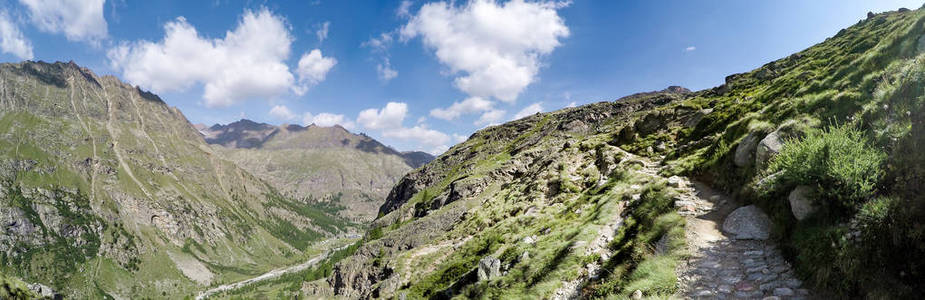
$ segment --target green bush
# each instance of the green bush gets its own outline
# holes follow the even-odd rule
[[[768,169],[769,173],[783,172],[777,179],[786,186],[801,185],[818,185],[822,187],[823,197],[838,207],[853,210],[872,195],[882,175],[881,166],[886,157],[883,152],[869,145],[863,132],[849,125],[831,127],[827,130],[812,130],[803,139],[788,141],[771,163]]]

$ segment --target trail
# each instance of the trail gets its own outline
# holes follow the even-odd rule
[[[285,274],[297,272],[304,270],[314,265],[320,261],[328,257],[332,253],[349,247],[349,245],[329,250],[322,254],[314,257],[303,263],[287,267],[276,269],[255,277],[241,281],[233,283],[222,285],[202,292],[197,295],[196,300],[205,299],[215,294],[240,288],[248,285],[267,280],[276,278]]]
[[[772,240],[737,240],[726,235],[722,230],[722,225],[729,213],[742,206],[735,199],[711,188],[707,184],[679,176],[669,179],[669,184],[675,187],[680,193],[675,205],[686,220],[686,238],[691,256],[687,261],[682,262],[677,271],[680,288],[678,296],[689,299],[812,299],[810,291],[802,287],[802,283],[795,275],[790,265],[783,257]],[[641,162],[642,166],[641,172],[655,177],[664,166],[628,152],[623,151],[624,157]]]
[[[740,240],[729,237],[721,230],[723,221],[732,211],[741,206],[734,198],[714,190],[704,183],[681,178],[678,189],[682,191],[681,199],[676,204],[687,221],[686,232],[688,244],[692,256],[677,269],[681,297],[693,299],[763,299],[769,297],[773,299],[811,299],[811,294],[809,290],[802,288],[802,283],[795,275],[790,265],[783,257],[772,240]]]

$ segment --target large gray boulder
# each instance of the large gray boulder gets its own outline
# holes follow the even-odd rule
[[[723,231],[729,234],[736,239],[745,239],[764,240],[769,238],[771,226],[771,221],[767,215],[758,207],[753,205],[749,205],[737,209],[727,216],[723,224]]]
[[[810,186],[802,185],[797,187],[789,194],[788,199],[794,217],[798,220],[803,220],[816,211],[813,201],[812,201],[815,189]]]
[[[739,143],[736,149],[734,160],[735,165],[739,167],[747,167],[751,165],[755,160],[755,152],[758,145],[760,132],[751,132]]]
[[[501,274],[500,269],[501,263],[499,259],[490,256],[486,256],[479,261],[477,273],[479,282],[485,281],[500,277]]]
[[[783,140],[780,134],[779,130],[775,130],[763,138],[758,145],[755,157],[756,164],[760,167],[766,166],[767,164],[773,156],[779,153],[783,145]]]

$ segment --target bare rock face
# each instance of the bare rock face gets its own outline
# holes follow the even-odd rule
[[[479,261],[478,268],[478,281],[487,281],[501,276],[500,267],[501,263],[499,259],[490,256],[486,256]]]
[[[792,213],[797,220],[803,220],[815,212],[816,208],[813,203],[814,188],[810,186],[802,185],[797,187],[789,194],[788,198],[791,208]]]
[[[768,216],[758,207],[753,205],[743,207],[739,208],[732,212],[726,219],[723,225],[723,231],[731,235],[736,239],[745,239],[764,240],[769,238],[771,222]]]
[[[740,142],[736,149],[734,160],[735,165],[739,167],[747,167],[751,165],[755,160],[755,153],[758,146],[760,132],[751,132]]]

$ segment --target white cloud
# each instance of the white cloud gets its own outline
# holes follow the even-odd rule
[[[396,11],[396,14],[398,17],[407,18],[411,16],[410,11],[411,5],[413,4],[412,1],[408,0],[403,0],[400,4]]]
[[[577,103],[574,101],[571,102],[565,107],[569,108],[573,108],[577,106]]]
[[[453,133],[455,134],[452,134],[453,141],[457,143],[461,143],[467,140],[469,138],[466,136],[457,134]]]
[[[6,13],[0,12],[0,51],[13,55],[21,59],[28,60],[33,58],[33,48],[31,42],[27,39],[24,36],[17,25],[11,21]]]
[[[293,39],[284,20],[265,9],[258,11],[246,11],[233,31],[228,31],[223,39],[202,38],[194,27],[181,17],[164,25],[165,35],[162,41],[154,42],[141,40],[131,43],[123,43],[107,52],[111,65],[122,73],[126,80],[156,92],[183,91],[195,84],[203,84],[205,105],[211,107],[228,106],[247,99],[279,97],[290,91],[299,92],[305,86],[298,86],[292,73],[284,62],[288,57]]]
[[[300,85],[294,89],[295,93],[299,95],[304,94],[307,90],[309,88],[316,85],[324,80],[328,72],[337,64],[337,60],[332,57],[324,57],[319,49],[315,49],[305,54],[304,53],[298,63],[298,67],[296,71],[299,77]]]
[[[569,30],[556,10],[568,4],[559,2],[526,2],[522,0],[512,0],[502,4],[492,0],[473,0],[461,6],[445,2],[426,3],[400,31],[403,40],[421,37],[425,45],[434,49],[438,59],[455,73],[462,72],[467,73],[455,79],[456,87],[472,96],[491,97],[508,102],[514,102],[519,95],[536,77],[540,64],[540,57],[550,53],[560,45],[559,39],[569,36]]]
[[[513,120],[517,120],[525,117],[530,116],[543,111],[543,107],[542,107],[541,103],[537,102],[539,103],[534,103],[526,107],[514,115]]]
[[[270,110],[269,114],[274,117],[278,119],[285,120],[289,120],[294,119],[296,115],[287,107],[282,105],[276,105]]]
[[[86,41],[96,45],[108,36],[107,23],[103,14],[103,8],[105,0],[19,0],[29,11],[31,21],[42,31],[53,33],[64,33],[67,39],[71,41]]]
[[[390,59],[384,58],[382,63],[377,65],[377,72],[380,79],[384,81],[388,81],[398,76],[398,71],[394,70],[391,66]]]
[[[325,21],[325,22],[319,25],[318,28],[315,33],[317,38],[319,42],[323,42],[328,36],[329,29],[330,23],[329,21]]]
[[[357,122],[363,126],[370,129],[394,129],[402,127],[402,123],[407,113],[407,104],[398,102],[390,102],[383,108],[378,110],[373,108],[361,111],[357,118]]]
[[[481,126],[494,125],[499,123],[497,122],[504,118],[506,111],[502,110],[489,110],[481,115],[479,119],[474,122],[474,125]]]
[[[377,37],[371,38],[367,41],[362,43],[361,46],[366,47],[372,48],[375,52],[387,52],[387,51],[394,39],[393,34],[390,32],[386,33],[382,33]]]
[[[436,118],[447,120],[453,120],[464,114],[482,112],[491,110],[493,105],[491,101],[486,100],[480,97],[470,97],[461,102],[454,102],[449,108],[438,108],[430,111],[430,115]]]
[[[697,48],[694,46],[690,46],[686,48],[683,50],[686,52],[691,52],[696,50]]]
[[[445,145],[450,141],[450,136],[437,130],[430,129],[424,124],[419,124],[409,128],[402,125],[403,121],[407,114],[407,104],[399,102],[388,102],[386,106],[380,109],[371,108],[360,112],[357,118],[357,123],[368,129],[380,130],[382,136],[416,143],[418,149],[425,149],[430,148],[429,152],[436,154],[440,153],[449,148]]]
[[[350,120],[341,114],[323,113],[318,114],[314,115],[310,113],[305,113],[303,117],[303,124],[307,125],[314,124],[318,126],[325,127],[331,127],[335,125],[339,125],[349,130],[351,130],[356,127],[354,122]]]

